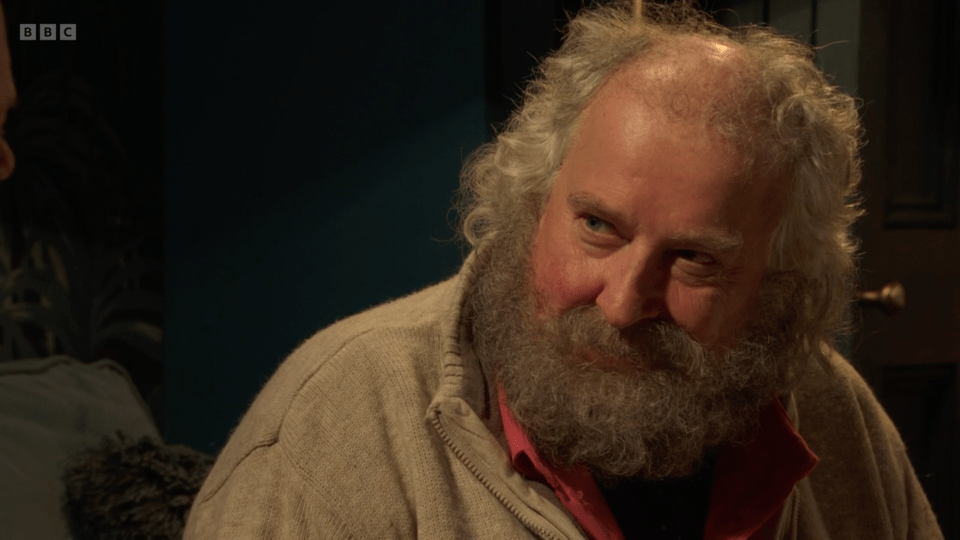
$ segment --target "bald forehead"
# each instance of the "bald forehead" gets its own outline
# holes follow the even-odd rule
[[[17,94],[13,77],[12,62],[7,39],[5,17],[0,3],[0,110],[4,114],[0,115],[0,119],[4,119],[6,110],[16,103],[16,96]]]
[[[742,47],[716,38],[693,36],[659,38],[638,58],[630,62],[614,73],[607,84],[632,90],[654,110],[689,119],[718,109],[736,107],[733,103],[739,100],[737,89],[744,86],[743,79],[756,73],[755,63]]]
[[[10,74],[12,70],[9,46],[7,40],[5,17],[3,11],[2,4],[0,4],[0,71],[0,78],[13,77]]]
[[[9,51],[6,37],[6,27],[5,16],[3,10],[2,3],[0,3],[0,38],[2,38],[2,43],[3,49],[9,57]]]

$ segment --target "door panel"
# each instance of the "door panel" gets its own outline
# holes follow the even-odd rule
[[[955,0],[928,0],[910,3],[876,0],[862,13],[860,43],[860,91],[867,144],[863,149],[865,206],[868,213],[855,231],[862,238],[861,285],[866,289],[877,289],[889,280],[900,280],[906,291],[906,308],[892,317],[876,309],[862,309],[853,358],[871,382],[903,436],[913,464],[947,538],[957,538],[958,480],[955,454],[958,447],[957,410],[957,365],[960,360],[960,231],[957,227],[957,193],[960,182],[957,140],[960,103],[960,22]]]

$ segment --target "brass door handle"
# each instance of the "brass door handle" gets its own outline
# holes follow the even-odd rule
[[[889,315],[895,314],[905,307],[906,302],[905,295],[905,290],[902,284],[896,281],[887,282],[880,290],[862,291],[859,296],[859,301],[862,305],[876,307],[882,309]]]

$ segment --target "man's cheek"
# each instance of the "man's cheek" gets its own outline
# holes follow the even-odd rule
[[[558,314],[580,305],[591,304],[602,289],[602,281],[598,272],[588,264],[569,257],[553,257],[534,268],[534,286],[542,308],[548,313],[554,315]]]
[[[722,339],[722,327],[725,318],[721,312],[720,305],[721,299],[716,291],[704,288],[693,288],[674,283],[669,286],[666,296],[667,309],[674,322],[693,337],[703,344],[708,345]]]

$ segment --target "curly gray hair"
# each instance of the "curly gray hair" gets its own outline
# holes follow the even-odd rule
[[[628,62],[640,61],[650,53],[682,36],[703,36],[743,50],[755,66],[751,76],[741,77],[739,99],[720,99],[713,127],[740,148],[751,174],[776,174],[787,193],[786,207],[770,243],[768,273],[793,273],[805,280],[806,316],[819,339],[831,339],[846,328],[857,246],[849,228],[862,213],[856,193],[861,174],[858,155],[861,131],[855,100],[830,84],[815,65],[813,49],[765,27],[724,28],[684,2],[674,6],[646,5],[643,18],[636,18],[627,6],[609,6],[585,10],[571,21],[562,48],[542,62],[538,75],[526,88],[525,99],[496,140],[479,148],[465,165],[462,176],[460,209],[464,236],[476,249],[508,228],[530,227],[537,221],[556,178],[580,114],[610,75]]]

